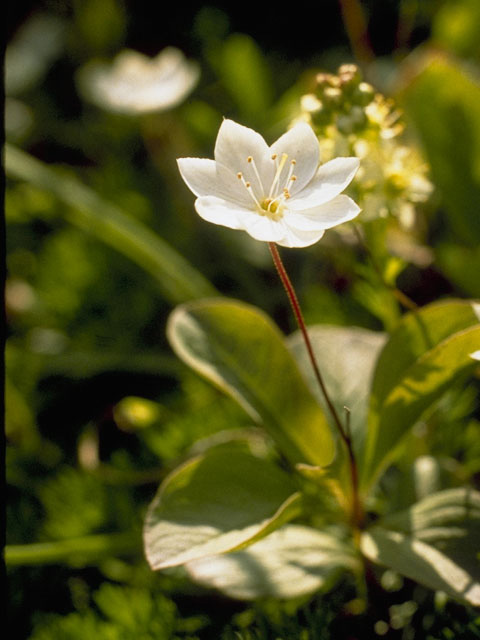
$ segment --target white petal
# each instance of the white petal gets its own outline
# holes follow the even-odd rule
[[[319,206],[299,211],[295,211],[289,210],[285,215],[288,226],[298,230],[307,231],[314,231],[327,229],[353,219],[357,216],[361,209],[352,199],[345,195],[340,195],[332,200]]]
[[[281,221],[274,221],[267,217],[252,213],[252,217],[244,218],[246,232],[257,240],[271,242],[278,242],[283,239],[286,232],[285,224]]]
[[[228,168],[216,161],[216,169],[218,189],[221,196],[238,204],[250,209],[254,201],[252,197],[242,181],[238,179],[238,175]],[[257,194],[257,199],[261,199],[263,195],[258,193],[258,189],[254,189]],[[251,177],[247,176],[244,181],[251,181]]]
[[[199,158],[181,158],[177,160],[180,173],[190,190],[198,197],[217,194],[217,185],[216,164],[214,160]]]
[[[298,248],[310,246],[318,241],[324,235],[324,230],[308,231],[301,231],[287,227],[286,233],[283,239],[277,242],[279,245],[290,248]]]
[[[199,158],[181,158],[177,160],[180,173],[187,185],[195,195],[199,197],[208,196],[214,196],[229,201],[238,206],[248,208],[253,202],[253,200],[244,186],[230,170],[217,164],[214,160]]]
[[[354,157],[349,158],[336,158],[326,163],[319,168],[317,174],[303,190],[294,196],[289,204],[289,208],[298,210],[303,209],[307,209],[324,203],[336,197],[350,182],[353,178],[359,166],[359,159]]]
[[[297,180],[289,186],[289,190],[292,195],[300,191],[313,177],[318,168],[319,158],[319,143],[312,128],[306,123],[298,123],[278,139],[270,148],[270,154],[277,154],[280,159],[283,153],[289,155],[286,164],[279,181],[281,188],[285,185],[286,178],[291,165],[292,159],[296,161],[294,172]]]
[[[204,220],[233,229],[245,229],[244,219],[247,217],[257,215],[252,211],[237,206],[233,203],[214,196],[205,196],[198,198],[195,202],[195,208],[197,212]]]
[[[234,175],[240,172],[244,175],[246,181],[250,182],[257,196],[261,197],[269,187],[273,178],[274,166],[270,158],[269,148],[261,135],[249,128],[238,124],[230,120],[224,120],[218,134],[215,147],[215,159],[217,163],[231,170]],[[249,157],[253,158],[264,189],[259,188],[258,179],[254,171],[252,163],[247,162]]]

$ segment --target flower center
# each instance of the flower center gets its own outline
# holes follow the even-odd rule
[[[258,198],[250,181],[246,181],[242,172],[237,172],[237,177],[242,183],[247,190],[255,205],[255,209],[256,213],[262,216],[266,216],[274,221],[278,221],[283,218],[286,201],[291,197],[289,189],[292,183],[296,181],[296,177],[293,173],[296,162],[295,158],[290,161],[290,166],[284,179],[282,175],[289,157],[284,152],[279,160],[277,154],[271,155],[271,160],[275,163],[276,171],[267,197],[265,194],[265,189],[254,160],[252,156],[248,156],[247,163],[252,167],[255,180],[258,183],[256,191],[261,194]]]

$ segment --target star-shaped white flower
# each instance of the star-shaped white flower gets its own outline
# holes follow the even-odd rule
[[[78,79],[80,89],[86,98],[102,107],[114,111],[134,115],[169,109],[180,103],[194,87],[198,80],[199,74],[198,65],[186,59],[181,51],[173,47],[167,47],[154,58],[150,58],[136,51],[126,50],[119,53],[111,65],[91,63],[81,69]]]
[[[341,193],[352,179],[359,165],[358,158],[337,158],[319,166],[319,143],[311,127],[305,123],[298,123],[269,147],[259,134],[230,120],[224,120],[218,134],[215,147],[215,160],[196,158],[180,158],[178,164],[182,177],[196,196],[195,207],[199,215],[205,220],[231,228],[244,230],[255,239],[275,243],[287,247],[306,247],[319,240],[326,229],[352,219],[361,211],[354,201]]]

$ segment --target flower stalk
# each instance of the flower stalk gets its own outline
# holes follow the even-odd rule
[[[296,292],[292,284],[275,243],[269,241],[268,245],[278,274],[286,292],[304,341],[315,376],[334,423],[347,450],[351,481],[352,500],[350,517],[352,525],[357,531],[360,527],[363,519],[363,511],[359,495],[358,467],[356,461],[349,426],[349,412],[347,412],[346,426],[344,426],[329,395],[313,350]]]

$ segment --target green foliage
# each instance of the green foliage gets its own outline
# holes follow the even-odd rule
[[[186,463],[165,480],[157,497],[152,504],[146,519],[144,535],[147,558],[152,568],[157,569],[186,563],[201,558],[238,549],[266,535],[297,515],[299,511],[299,495],[294,493],[295,487],[288,476],[275,466],[244,451],[244,447],[225,445],[210,449],[205,454]]]
[[[304,31],[293,22],[288,37],[272,23],[260,25],[278,49],[237,30],[234,13],[203,6],[190,23],[182,8],[182,34],[174,34],[167,18],[147,35],[145,14],[114,0],[34,6],[23,26],[12,25],[6,56],[6,168],[7,278],[5,295],[7,326],[6,371],[8,629],[12,639],[290,640],[388,637],[473,640],[480,637],[478,556],[480,441],[478,364],[469,354],[480,349],[478,303],[461,297],[479,298],[480,104],[478,82],[478,1],[423,3],[398,0],[398,47],[390,57],[359,65],[374,87],[363,83],[351,63],[358,51],[354,41],[348,58],[345,39],[326,49],[320,37],[308,60],[293,38]],[[346,226],[328,232],[317,246],[283,255],[305,313],[314,350],[328,390],[357,457],[363,512],[354,517],[348,450],[332,423],[299,334],[283,336],[295,327],[265,246],[230,230],[212,227],[199,219],[174,164],[177,156],[209,156],[223,116],[257,127],[269,140],[301,115],[318,127],[321,156],[360,154],[363,166],[352,192],[362,200],[361,230],[355,234]],[[151,53],[176,35],[201,68],[201,81],[185,103],[170,111],[126,118],[83,102],[74,81],[81,67],[96,57],[111,58],[127,45]],[[400,96],[410,123],[404,132],[389,94]],[[147,555],[153,566],[169,566],[153,573],[144,555],[140,527],[146,516]],[[374,41],[378,10],[370,2],[368,27]],[[432,37],[403,60],[403,54],[428,32]],[[414,128],[428,164],[411,142]],[[419,305],[404,302],[396,286]],[[331,18],[322,6],[322,25]]]
[[[478,4],[475,0],[459,0],[458,2],[452,3],[444,3],[441,7],[434,19],[432,27],[432,32],[433,41],[442,45],[448,50],[462,57],[480,59],[480,51],[478,39],[478,33],[480,26],[480,8]]]
[[[85,638],[97,638],[101,640],[139,639],[146,640],[173,640],[181,638],[194,640],[194,636],[175,633],[178,627],[178,614],[174,602],[159,594],[153,594],[146,589],[122,587],[105,582],[100,589],[92,595],[100,613],[89,611],[72,613],[64,617],[54,616],[46,616],[38,625],[30,640],[51,640],[62,637],[66,640],[79,640]]]
[[[404,317],[386,345],[379,359],[373,381],[369,420],[369,428],[363,465],[364,479],[367,483],[376,477],[379,469],[391,460],[402,437],[413,425],[427,407],[444,392],[460,374],[473,368],[474,364],[470,356],[479,342],[480,334],[477,305],[460,302],[447,302],[436,305],[432,305]]]
[[[215,449],[183,466],[164,482],[150,510],[146,525],[146,550],[152,566],[161,567],[182,562],[198,580],[235,596],[255,598],[264,595],[299,595],[319,587],[338,566],[355,568],[355,560],[347,561],[348,554],[330,564],[333,557],[330,547],[328,564],[317,558],[312,578],[303,558],[312,558],[311,541],[302,538],[297,530],[287,527],[259,542],[254,541],[283,523],[285,502],[272,521],[264,519],[268,514],[257,510],[257,499],[273,513],[287,496],[279,497],[275,506],[266,502],[265,481],[258,481],[254,467],[248,471],[243,452],[235,463],[232,449]],[[471,355],[480,341],[478,304],[460,301],[448,301],[431,305],[405,315],[389,339],[358,329],[318,327],[312,331],[312,338],[333,402],[348,401],[355,416],[354,428],[347,426],[357,449],[365,442],[365,456],[358,459],[365,492],[398,451],[398,444],[430,405],[439,398],[459,375],[476,367]],[[281,368],[273,364],[281,343],[272,341],[272,331],[262,315],[249,307],[228,301],[190,303],[175,311],[170,320],[169,337],[177,352],[187,363],[221,387],[249,410],[259,407],[260,416],[265,415],[264,402],[258,402],[260,382],[267,374],[258,364],[265,360],[275,371]],[[458,526],[450,545],[439,550],[425,542],[422,527],[416,527],[410,513],[406,519],[411,528],[408,532],[389,532],[381,523],[367,529],[363,535],[362,550],[370,559],[395,569],[431,588],[445,590],[455,597],[470,603],[477,603],[476,586],[464,587],[474,577],[468,573],[476,553],[470,549],[467,561],[457,568],[456,558],[463,541],[458,538]],[[320,493],[329,485],[338,491],[338,479],[346,491],[345,469],[338,456],[329,473],[317,466],[299,465],[309,482],[319,483]],[[468,499],[460,516],[467,540],[476,538],[476,516],[471,514]],[[432,518],[442,520],[444,533],[451,513],[433,499]],[[231,557],[202,558],[235,550],[253,540],[253,545]],[[297,336],[291,350],[305,364],[307,358]],[[256,579],[252,582],[253,566],[260,566],[268,587]],[[304,575],[297,581],[289,577],[292,563]],[[285,361],[281,378],[285,382],[289,366],[293,370],[292,363]],[[412,513],[425,513],[421,502],[412,507]],[[351,381],[360,368],[363,376],[352,385]],[[258,345],[264,350],[270,341],[268,355],[263,357]],[[320,554],[325,542],[318,541],[316,545]],[[447,495],[449,500],[458,500],[455,493]],[[326,512],[325,521],[335,516]],[[273,487],[266,493],[274,498]],[[316,508],[306,503],[305,510]],[[238,517],[245,530],[236,524]],[[197,467],[203,471],[197,479]]]
[[[356,447],[360,448],[365,434],[365,424],[370,390],[375,364],[386,339],[384,334],[354,327],[317,326],[309,327],[309,333],[317,359],[333,402],[338,413],[342,415],[347,407],[349,414],[349,423]],[[319,402],[324,404],[325,402],[318,388],[301,334],[298,332],[289,338],[289,345],[294,355]],[[359,371],[363,372],[361,376],[357,375]]]
[[[387,566],[433,589],[445,592],[455,598],[463,600],[475,606],[480,606],[480,567],[478,557],[478,538],[480,531],[480,493],[469,489],[454,489],[434,494],[415,504],[407,511],[390,516],[363,533],[362,548],[366,556],[374,561]]]
[[[64,468],[57,473],[55,477],[48,480],[39,491],[41,500],[46,510],[46,520],[44,526],[45,535],[52,539],[58,539],[79,537],[99,530],[105,526],[107,517],[106,509],[107,493],[101,483],[94,476],[79,472],[71,468]]]
[[[334,442],[324,415],[311,395],[279,332],[270,320],[258,310],[238,301],[207,301],[178,308],[170,318],[168,332],[171,343],[179,356],[203,375],[225,390],[238,401],[255,421],[263,424],[271,437],[277,442],[283,454],[294,462],[306,462],[325,465],[332,461],[334,453]]]
[[[288,599],[301,598],[315,591],[330,589],[345,570],[352,572],[359,571],[359,559],[347,541],[342,538],[342,531],[321,532],[309,527],[291,524],[285,526],[243,550],[190,561],[187,566],[187,571],[196,581],[218,589],[232,597],[244,600],[252,600],[269,597]]]
[[[164,295],[173,302],[179,302],[197,296],[199,292],[209,295],[216,293],[210,284],[181,256],[164,241],[114,205],[104,201],[95,193],[70,176],[57,176],[56,172],[18,149],[8,146],[6,157],[6,171],[9,176],[29,182],[54,194],[69,207],[67,211],[68,219],[74,224],[122,252],[156,278]]]
[[[253,39],[243,34],[234,34],[225,41],[220,55],[219,74],[227,89],[234,99],[238,107],[239,112],[247,122],[251,122],[261,114],[267,113],[272,103],[273,92],[270,71],[264,60],[261,50]]]
[[[445,57],[427,56],[403,94],[406,109],[414,122],[421,138],[431,167],[434,180],[439,190],[447,214],[450,227],[467,246],[477,246],[480,239],[480,225],[476,204],[480,199],[480,87],[473,77],[457,64]],[[434,111],[430,108],[432,103],[436,104]]]

